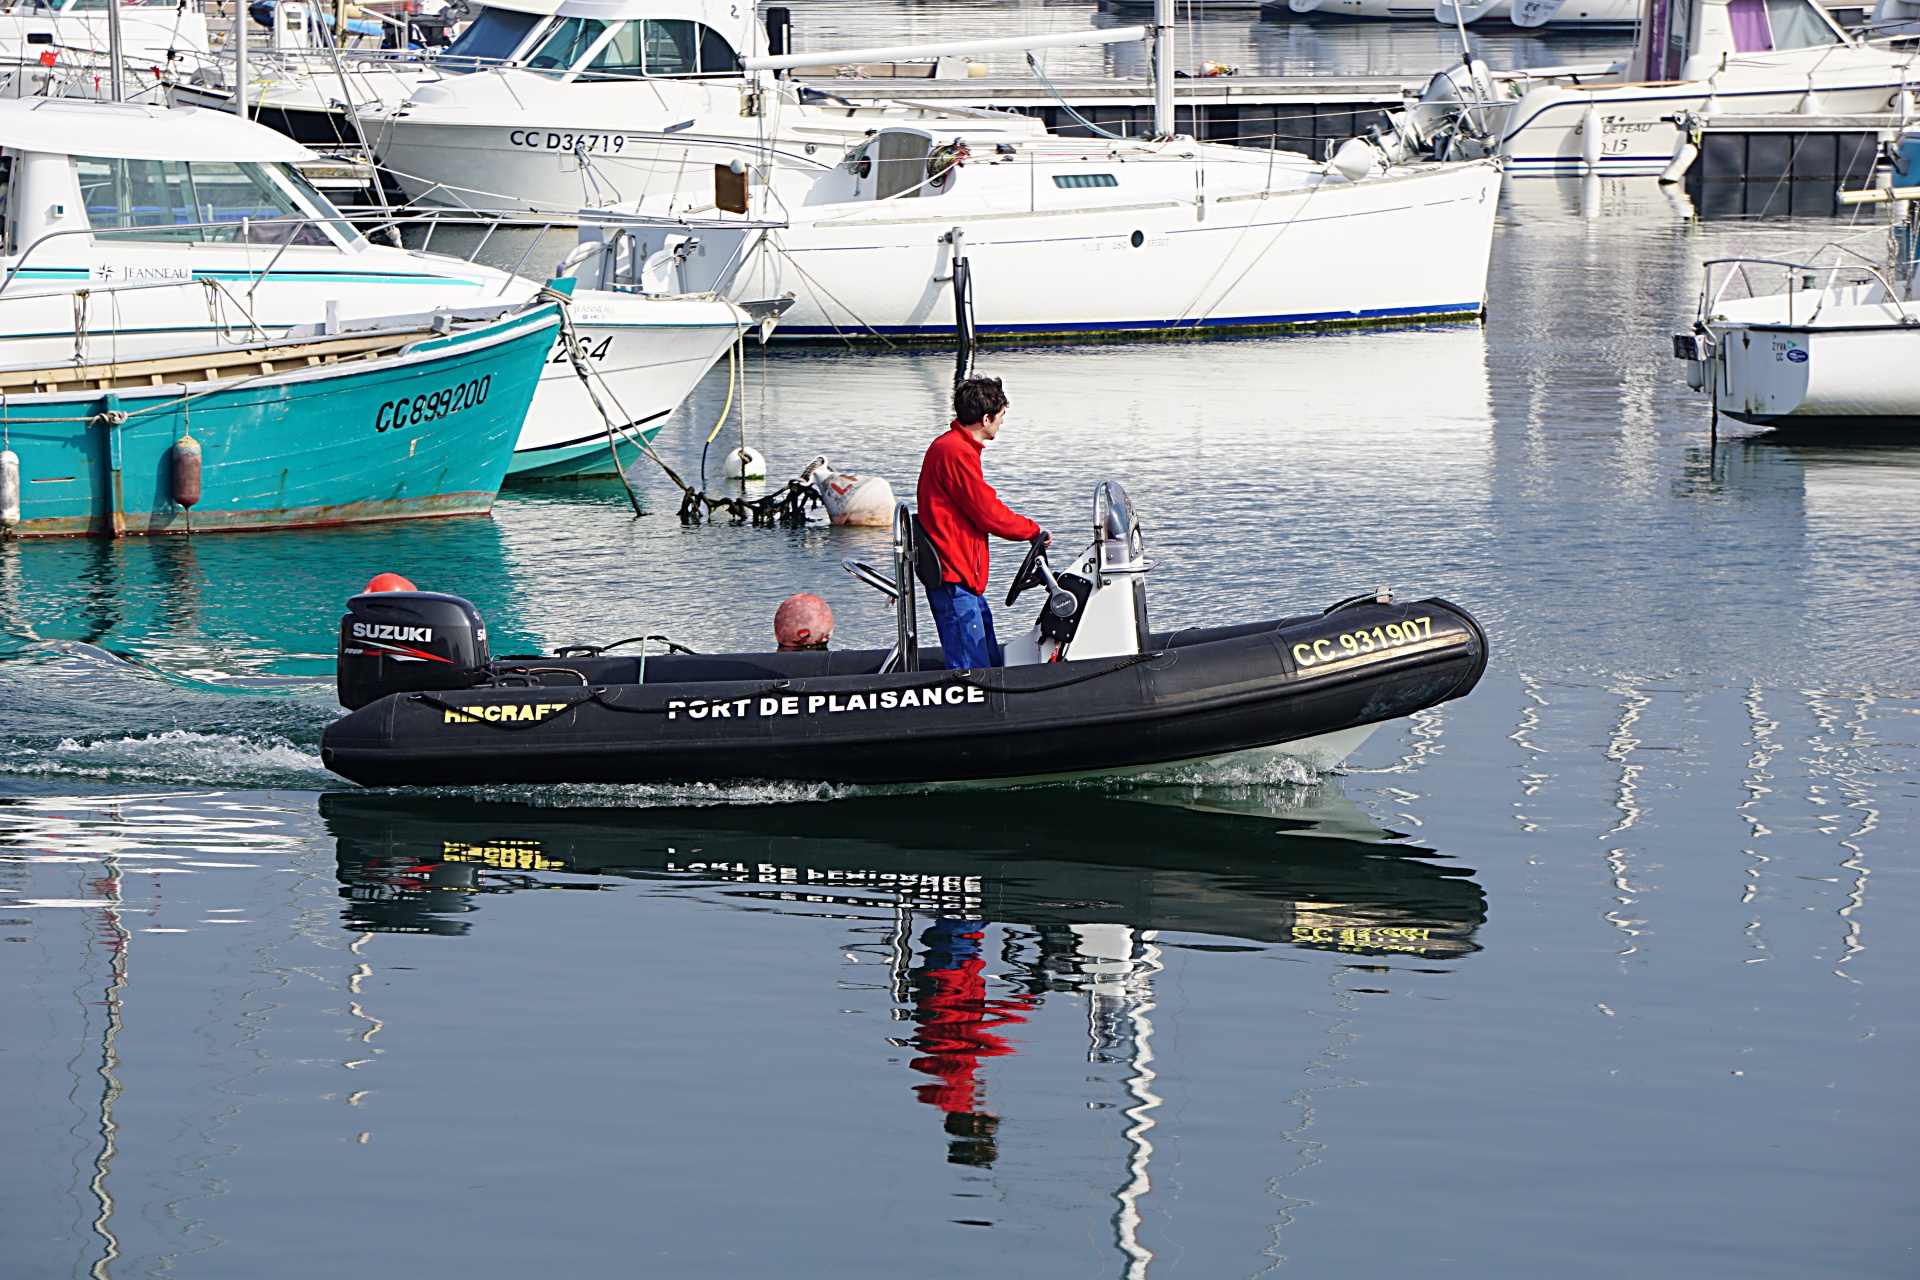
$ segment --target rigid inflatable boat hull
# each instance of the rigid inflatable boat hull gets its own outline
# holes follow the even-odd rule
[[[641,683],[637,658],[540,659],[515,676],[499,662],[490,687],[387,695],[340,719],[322,734],[322,758],[328,769],[368,786],[746,781],[758,779],[847,784],[918,784],[1116,774],[1298,743],[1395,719],[1470,691],[1488,659],[1484,633],[1467,613],[1437,599],[1405,604],[1363,604],[1324,615],[1161,636],[1142,654],[976,671],[940,671],[937,651],[922,651],[922,670],[881,675],[879,652],[651,657]]]

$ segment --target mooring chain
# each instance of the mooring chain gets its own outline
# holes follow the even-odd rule
[[[753,500],[734,496],[715,497],[683,485],[683,500],[679,513],[682,522],[690,525],[712,520],[716,512],[726,511],[736,523],[750,523],[756,526],[805,525],[810,506],[820,504],[819,494],[811,487],[790,479],[782,489]]]

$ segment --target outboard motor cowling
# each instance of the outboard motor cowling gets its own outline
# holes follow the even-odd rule
[[[357,710],[391,693],[464,689],[478,685],[485,675],[489,658],[484,620],[471,602],[456,596],[422,591],[389,591],[358,594],[349,600],[347,614],[342,618],[337,659],[337,687],[340,704],[349,710]]]

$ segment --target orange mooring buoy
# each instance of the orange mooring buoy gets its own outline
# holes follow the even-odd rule
[[[372,578],[364,589],[363,593],[402,591],[412,592],[419,590],[412,582],[400,575],[389,572],[383,572]]]

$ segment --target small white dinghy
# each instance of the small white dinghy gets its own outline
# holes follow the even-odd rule
[[[1700,314],[1692,332],[1674,336],[1674,355],[1689,362],[1689,384],[1711,395],[1716,414],[1804,439],[1920,439],[1920,298],[1916,298],[1916,232],[1920,232],[1920,186],[1853,194],[1896,198],[1909,211],[1893,229],[1891,261],[1881,266],[1841,250],[1824,266],[1748,257],[1708,261]],[[1920,159],[1920,134],[1909,134],[1902,148]]]

